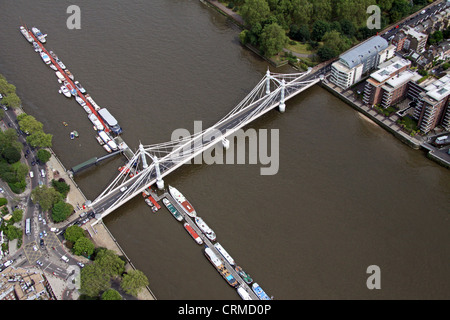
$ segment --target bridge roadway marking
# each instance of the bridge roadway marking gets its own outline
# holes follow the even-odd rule
[[[149,189],[150,195],[157,201],[161,201],[165,196],[183,217],[186,222],[193,228],[202,239],[205,244],[213,251],[216,256],[220,259],[227,269],[239,283],[239,286],[243,287],[249,294],[253,300],[260,300],[250,287],[241,277],[229,263],[226,259],[224,259],[220,253],[213,244],[198,227],[195,222],[193,222],[191,218],[183,209],[176,200],[174,200],[170,194],[166,191],[160,196],[154,193],[154,192],[150,187]],[[185,223],[182,220],[181,223]],[[169,214],[173,214],[169,212]]]

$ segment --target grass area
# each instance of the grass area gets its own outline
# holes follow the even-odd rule
[[[317,51],[315,50],[311,50],[309,44],[305,43],[298,42],[293,40],[290,40],[286,46],[286,49],[296,53],[308,55],[313,54]]]
[[[406,116],[402,118],[398,120],[397,119],[397,124],[398,124],[406,131],[412,136],[413,136],[419,132],[419,130],[417,126],[417,121],[413,119],[409,116]]]

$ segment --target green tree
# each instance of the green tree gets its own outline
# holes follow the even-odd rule
[[[52,210],[52,220],[55,222],[60,222],[66,220],[74,210],[73,206],[70,204],[62,200],[56,202],[53,207]]]
[[[80,292],[90,297],[94,297],[94,298],[98,297],[100,293],[110,288],[110,279],[97,264],[90,264],[81,269],[80,279],[81,281]]]
[[[5,227],[4,232],[6,236],[9,240],[19,239],[22,238],[23,233],[22,230],[12,225],[9,225]]]
[[[38,132],[43,132],[43,124],[35,119],[32,115],[28,115],[23,113],[17,117],[18,119],[19,126],[21,130],[28,134],[32,134]]]
[[[61,194],[64,199],[65,199],[67,195],[70,190],[70,185],[67,184],[64,180],[65,179],[59,179],[58,181],[53,179],[52,178],[51,184],[54,189]]]
[[[123,300],[123,299],[119,292],[113,289],[108,289],[102,294],[101,299],[104,300]]]
[[[21,101],[19,97],[14,93],[10,93],[2,99],[2,103],[6,106],[14,109],[19,108],[21,105]]]
[[[246,24],[250,27],[258,23],[262,24],[270,15],[270,9],[268,4],[266,0],[245,0],[244,4],[240,7],[240,13]]]
[[[310,24],[313,12],[313,5],[310,0],[293,0],[293,10],[292,15],[294,24],[301,25],[303,24],[308,25]]]
[[[23,217],[23,210],[19,209],[12,211],[12,218],[15,223],[21,221]]]
[[[20,150],[19,150],[12,146],[7,146],[3,151],[3,157],[11,164],[16,162],[20,160],[21,156]]]
[[[92,241],[85,237],[80,237],[82,238],[77,239],[73,247],[73,250],[74,254],[79,255],[89,256],[93,254],[95,247],[95,246]]]
[[[328,32],[323,36],[322,40],[324,44],[324,46],[326,46],[332,49],[338,54],[347,50],[351,47],[351,41],[346,37],[341,35],[338,31],[333,30]]]
[[[66,240],[71,242],[74,243],[79,239],[85,237],[85,231],[80,227],[76,225],[72,225],[66,229],[64,233],[64,237]]]
[[[51,157],[51,153],[48,151],[44,149],[39,149],[37,153],[37,157],[41,163],[47,163]]]
[[[95,260],[95,264],[97,264],[109,277],[118,276],[122,274],[125,270],[125,263],[114,251],[104,248],[100,248],[97,253]]]
[[[322,37],[324,36],[326,32],[330,31],[330,25],[328,22],[320,20],[316,20],[312,26],[311,39],[317,41],[322,41]]]
[[[327,46],[323,46],[318,49],[317,54],[319,57],[321,61],[326,61],[333,58],[337,56],[337,55],[336,51],[331,48]]]
[[[33,147],[47,148],[52,146],[52,137],[54,137],[50,134],[46,134],[43,132],[36,132],[29,135],[26,139],[28,144]]]
[[[55,203],[61,200],[61,195],[53,188],[49,188],[45,185],[41,185],[33,189],[31,194],[31,198],[34,203],[38,203],[42,208],[45,212],[46,211],[52,208]]]
[[[131,270],[126,274],[124,275],[121,283],[121,287],[125,292],[134,296],[137,296],[138,292],[143,288],[149,284],[148,278],[145,275],[142,271],[138,270]]]
[[[276,54],[282,50],[287,42],[288,39],[284,31],[277,23],[273,23],[265,26],[261,35],[260,39],[261,45],[261,49],[265,54],[266,56],[270,57]]]

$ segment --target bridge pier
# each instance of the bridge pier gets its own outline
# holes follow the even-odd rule
[[[139,146],[139,151],[141,156],[142,166],[143,164],[143,169],[146,169],[148,166],[147,159],[146,161],[145,151],[143,146],[141,142]]]
[[[282,113],[286,112],[285,111],[285,80],[283,79],[281,83],[281,95],[279,107],[279,111]]]
[[[226,138],[222,138],[222,143],[224,148],[227,149],[229,148],[230,144],[229,140]]]
[[[270,71],[271,70],[267,69],[266,76],[266,95],[269,95],[270,93],[270,80],[271,78]]]
[[[158,158],[155,156],[153,160],[155,165],[156,174],[156,178],[157,182],[156,183],[159,190],[163,190],[164,188],[164,182],[161,176],[161,175]]]

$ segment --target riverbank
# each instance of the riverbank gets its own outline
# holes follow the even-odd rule
[[[69,216],[68,220],[58,223],[54,223],[48,218],[49,225],[60,229],[77,219],[81,213],[89,211],[85,204],[87,199],[77,184],[73,179],[55,153],[51,148],[46,148],[51,154],[50,160],[46,163],[46,170],[47,182],[53,179],[57,180],[61,178],[71,187],[67,195],[66,202],[71,204],[74,208],[75,212]],[[136,269],[131,261],[102,221],[93,228],[87,223],[83,227],[88,233],[96,247],[103,247],[113,251],[117,254],[125,257],[127,262],[125,266],[125,271]],[[156,300],[155,295],[147,285],[146,290],[141,290],[136,298],[139,300]],[[64,280],[60,279],[53,279],[52,283],[52,287],[58,288],[58,297],[63,298],[63,292],[67,289]],[[15,110],[16,116],[24,112],[22,107]],[[85,257],[76,256],[77,260],[88,261]],[[72,293],[72,297],[75,299],[79,296],[75,293]]]
[[[73,205],[75,212],[65,221],[54,226],[58,228],[64,226],[78,218],[80,213],[87,212],[88,207],[84,206],[87,200],[87,199],[71,176],[67,172],[67,170],[51,149],[47,149],[53,154],[47,164],[47,168],[48,180],[54,179],[56,180],[62,178],[70,185],[70,190],[67,196],[67,202]],[[101,222],[92,227],[87,222],[83,227],[89,234],[90,238],[97,247],[104,247],[115,252],[116,254],[125,256],[127,262],[125,266],[126,271],[133,269],[136,269],[129,258],[108,229],[103,222]],[[146,290],[141,290],[138,295],[138,300],[156,300],[155,296],[149,287],[146,287]]]
[[[402,142],[414,149],[419,150],[419,149],[428,150],[427,157],[428,158],[445,167],[450,169],[450,156],[445,152],[440,152],[426,142],[430,139],[418,135],[412,136],[404,132],[401,126],[396,122],[400,117],[397,115],[393,115],[389,117],[384,116],[355,98],[353,91],[349,89],[344,90],[326,79],[320,83],[321,87],[322,87],[352,107],[373,122],[389,132]]]

